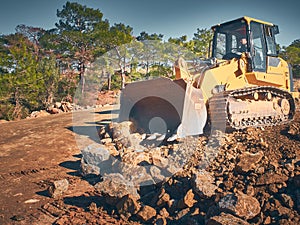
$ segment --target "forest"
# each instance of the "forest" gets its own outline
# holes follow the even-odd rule
[[[103,19],[103,14],[99,9],[95,9],[76,3],[67,2],[62,8],[57,10],[57,21],[53,29],[47,30],[40,27],[34,27],[21,24],[16,27],[14,34],[0,35],[0,119],[10,120],[26,118],[33,111],[47,108],[51,104],[56,101],[67,101],[72,102],[75,91],[84,93],[91,81],[102,83],[95,91],[118,89],[124,88],[125,83],[140,79],[148,79],[149,77],[164,76],[172,77],[172,68],[169,64],[181,55],[188,58],[190,53],[199,58],[209,57],[209,48],[213,33],[207,28],[197,28],[191,40],[185,35],[164,40],[164,35],[155,33],[150,34],[143,30],[138,37],[133,35],[133,28],[124,23],[111,24],[107,19]],[[285,59],[292,65],[294,77],[300,77],[300,38],[292,42],[288,47],[277,46],[280,50],[280,56]]]

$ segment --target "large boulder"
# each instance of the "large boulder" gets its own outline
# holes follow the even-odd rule
[[[242,193],[243,192],[236,192],[238,193],[234,193],[228,194],[221,199],[218,203],[218,209],[222,212],[227,212],[246,220],[251,219],[258,215],[260,213],[261,209],[259,201],[255,198]]]
[[[81,171],[83,175],[91,174],[95,174],[97,175],[102,174],[105,172],[111,172],[112,166],[112,161],[110,155],[110,151],[103,145],[101,145],[96,143],[88,146],[82,150],[81,151],[82,155],[81,164]]]
[[[196,193],[201,197],[205,198],[209,198],[215,195],[215,190],[216,192],[217,186],[215,185],[215,181],[213,176],[208,172],[204,170],[200,170],[195,173],[194,174],[194,181],[193,188],[195,192]]]
[[[245,173],[256,168],[257,167],[257,163],[261,161],[261,160],[264,155],[262,151],[260,151],[254,154],[249,152],[243,152],[240,156],[239,154],[238,159],[237,157],[238,163],[236,167],[237,171],[241,172],[245,172]]]
[[[256,185],[267,185],[272,184],[285,183],[288,179],[289,177],[287,175],[283,174],[279,174],[271,172],[269,172],[262,174],[257,180]]]
[[[103,176],[103,181],[97,183],[94,187],[97,192],[102,193],[100,194],[106,197],[106,199],[107,203],[113,205],[117,203],[121,199],[125,196],[129,195],[136,199],[139,199],[140,197],[138,193],[136,188],[133,183],[125,179],[122,174],[116,173],[112,173]]]

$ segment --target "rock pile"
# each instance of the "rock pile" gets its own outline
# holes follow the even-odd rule
[[[222,137],[218,136],[203,136],[179,140],[168,144],[164,143],[158,146],[143,145],[144,136],[138,133],[132,123],[128,122],[113,124],[100,130],[101,144],[90,146],[82,150],[82,172],[84,176],[92,172],[103,179],[94,186],[96,195],[104,197],[105,201],[102,207],[113,208],[118,215],[130,221],[153,224],[206,224],[210,225],[219,224],[300,224],[300,147],[299,136],[300,121],[298,117],[292,124],[280,127],[260,129],[249,129],[226,134]],[[219,143],[219,145],[212,145],[208,149],[208,144],[213,142]],[[205,157],[207,162],[205,169],[202,162]],[[212,146],[219,151],[210,152]],[[216,155],[208,160],[208,155]]]
[[[47,108],[47,112],[49,112],[51,114],[55,114],[63,112],[68,112],[72,111],[73,107],[73,105],[69,102],[63,101],[61,102],[57,102],[53,104]]]
[[[33,111],[27,118],[27,119],[30,118],[36,118],[46,116],[50,114],[50,113],[45,110],[42,110],[38,111]]]

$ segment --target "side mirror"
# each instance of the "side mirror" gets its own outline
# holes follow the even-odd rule
[[[279,34],[279,29],[278,25],[274,25],[273,28],[275,36],[277,34]]]

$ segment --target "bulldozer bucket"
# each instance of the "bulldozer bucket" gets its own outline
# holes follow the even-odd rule
[[[183,110],[182,117],[182,121],[179,127],[178,128],[177,135],[180,137],[202,134],[205,125],[207,120],[207,112],[206,107],[201,89],[197,89],[192,86],[193,85],[188,83],[186,86],[186,89]]]
[[[120,100],[120,107],[119,122],[126,121],[133,121],[137,131],[141,133],[155,133],[166,134],[166,139],[177,132],[179,137],[183,137],[189,135],[201,134],[206,121],[206,109],[202,97],[201,91],[188,84],[183,79],[175,80],[173,81],[167,78],[158,78],[156,79],[136,82],[128,84],[122,92]]]

